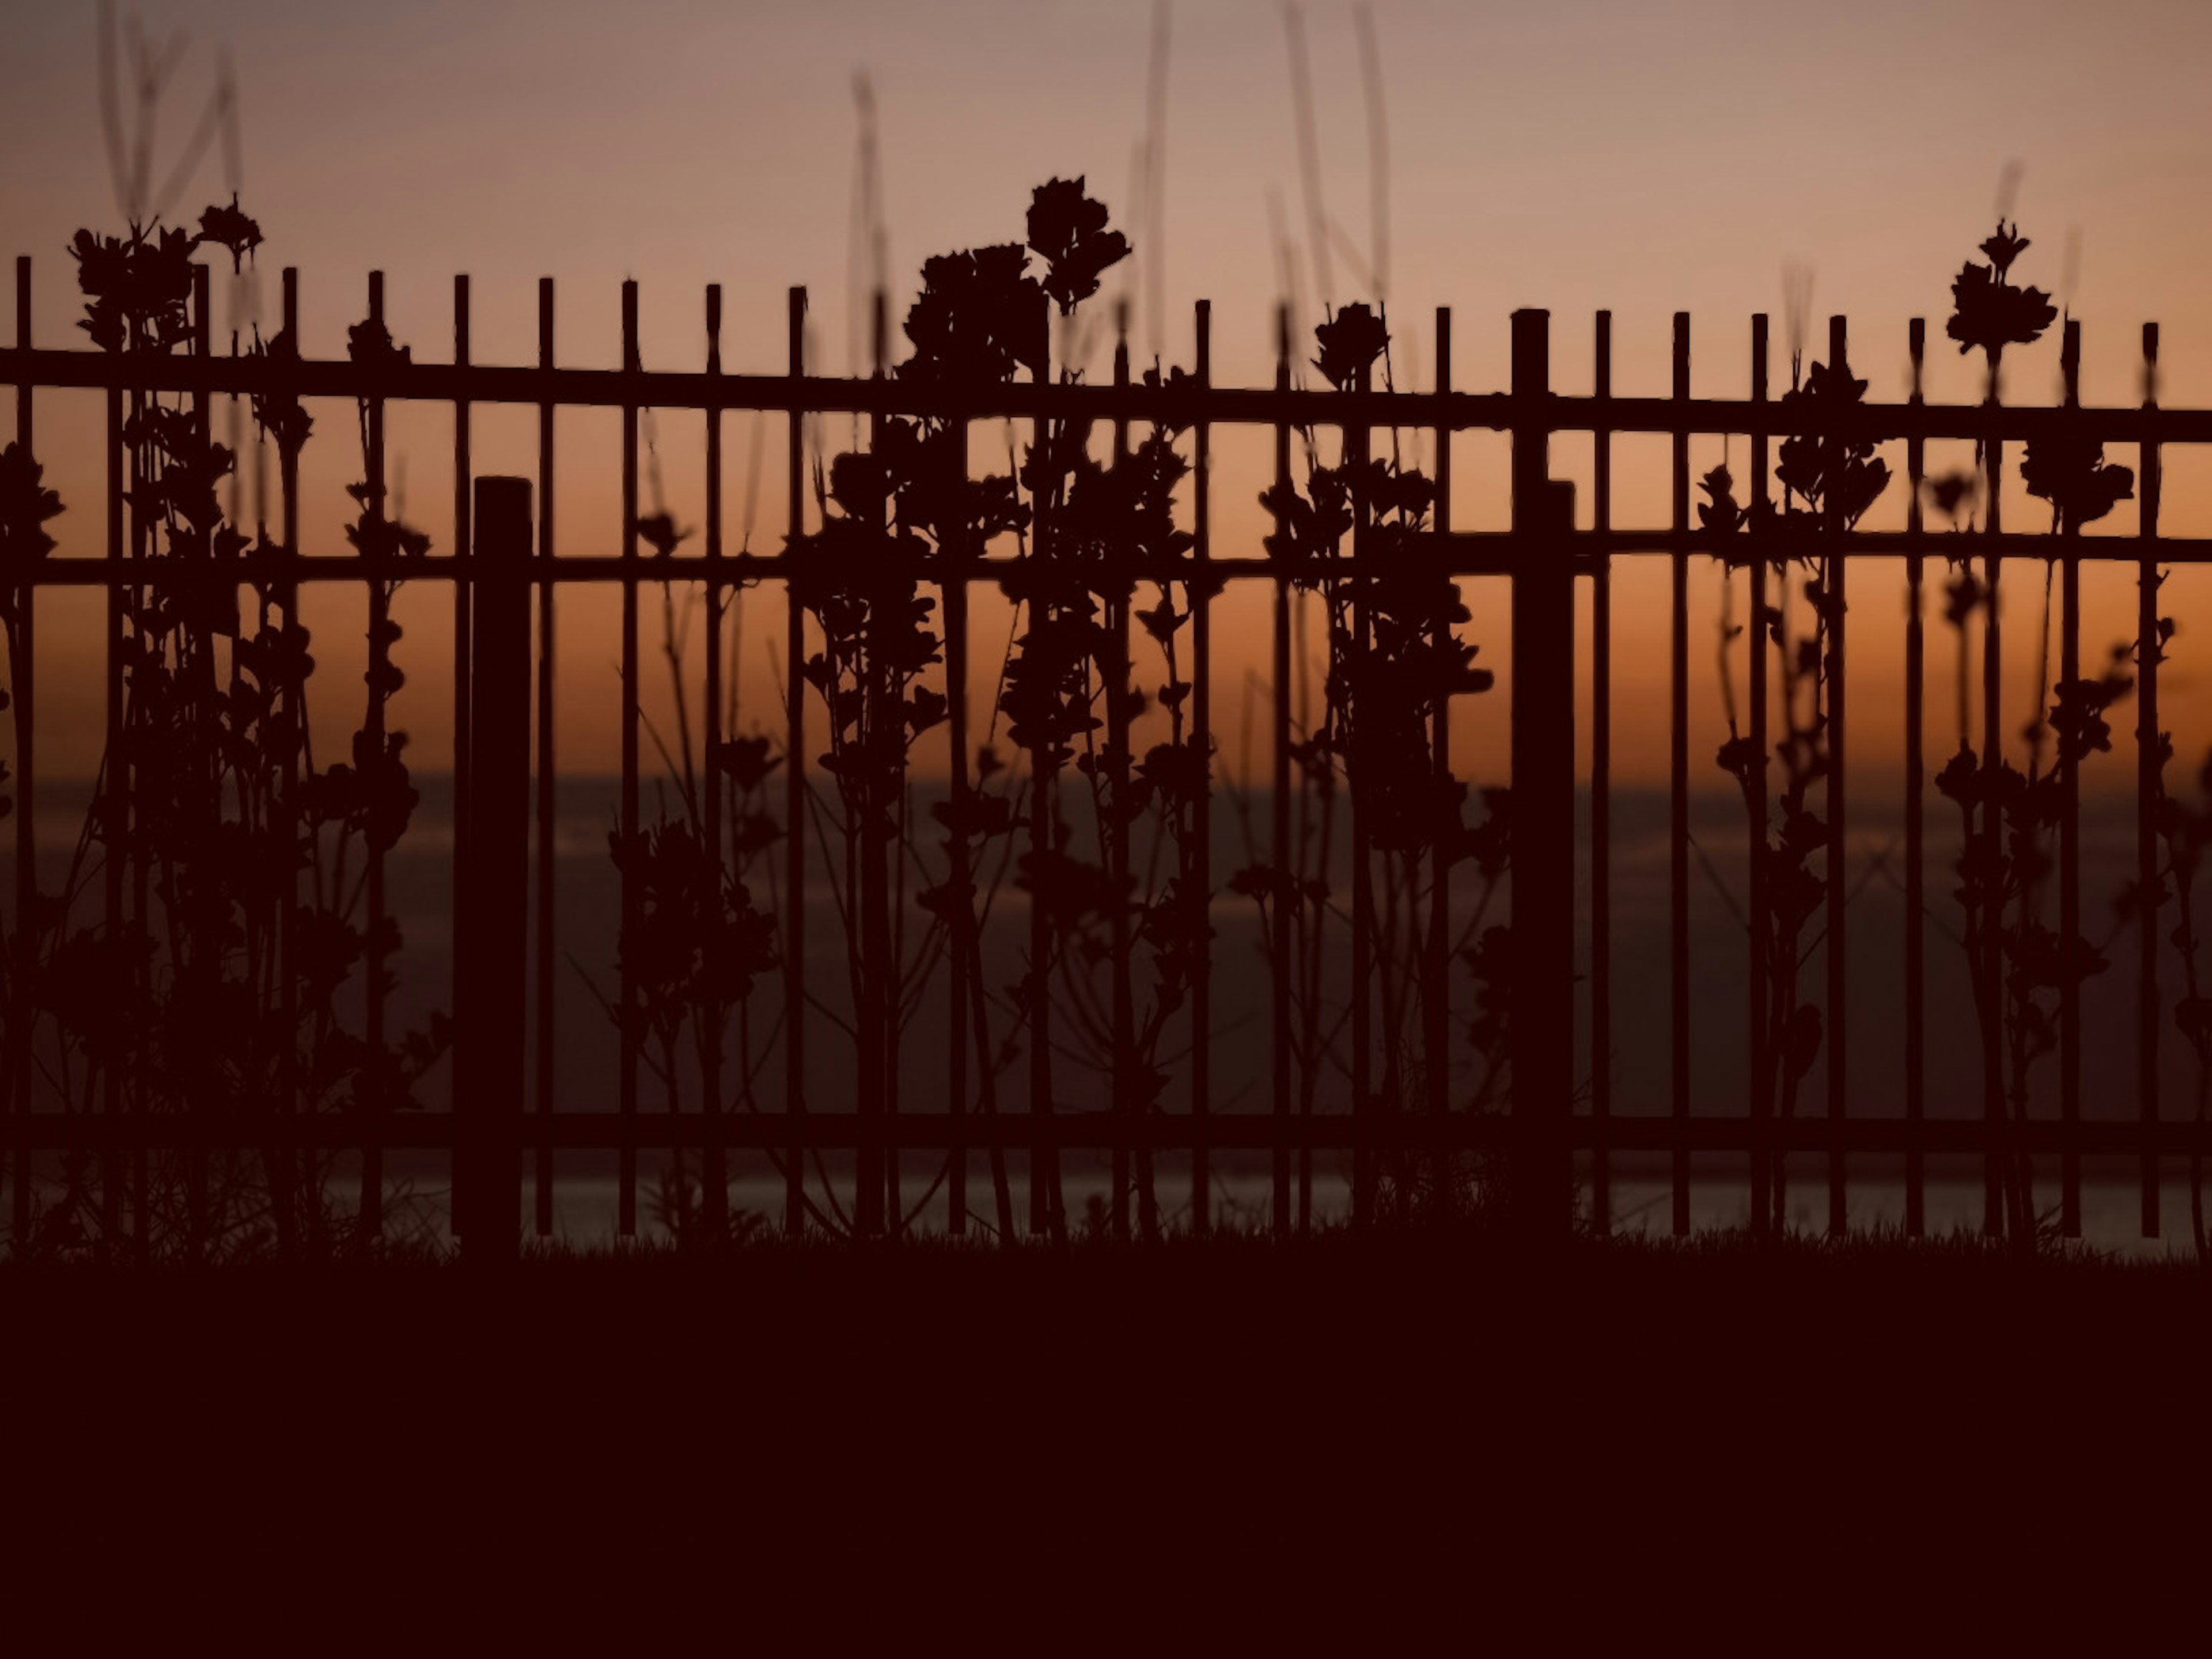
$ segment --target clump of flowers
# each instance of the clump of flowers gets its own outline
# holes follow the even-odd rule
[[[2009,280],[2013,264],[2032,243],[2018,234],[2017,225],[2000,218],[1994,233],[1979,246],[1989,264],[1965,263],[1952,284],[1954,310],[1946,326],[1948,337],[1959,343],[1961,355],[1978,349],[1984,352],[1988,367],[1990,398],[1996,398],[2000,361],[2007,346],[2032,344],[2041,337],[2057,316],[2050,295],[2035,287],[2016,285]]]

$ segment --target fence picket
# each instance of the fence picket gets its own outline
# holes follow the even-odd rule
[[[1671,729],[1668,837],[1669,916],[1668,975],[1670,1006],[1670,1106],[1678,1123],[1689,1116],[1691,1080],[1688,892],[1688,628],[1687,589],[1690,479],[1688,456],[1689,428],[1684,423],[1674,431],[1671,442],[1672,525],[1678,538],[1671,554],[1669,693]],[[1678,404],[1686,404],[1690,397],[1690,316],[1676,312],[1673,325],[1672,394]],[[1672,1232],[1682,1237],[1690,1231],[1690,1159],[1686,1146],[1674,1152],[1671,1174]]]
[[[2148,1136],[2160,1119],[2160,1055],[2161,1028],[2159,962],[2162,889],[2158,864],[2156,813],[2162,790],[2165,735],[2160,731],[2160,672],[2164,655],[2157,598],[2163,578],[2159,568],[2162,467],[2160,444],[2147,432],[2139,453],[2140,480],[2137,645],[2137,814],[2136,830],[2138,915],[2138,1120],[2147,1134],[2140,1173],[2140,1231],[2146,1239],[2160,1236],[2160,1162]],[[2148,411],[2158,409],[2159,324],[2142,325],[2143,405]]]
[[[448,911],[457,921],[463,903],[464,865],[467,854],[467,805],[471,773],[471,722],[472,611],[475,582],[465,579],[454,581],[453,600],[453,633],[451,720],[453,753],[451,804],[453,844]],[[473,558],[472,421],[467,398],[457,395],[453,404],[453,520],[451,556],[458,562]],[[453,281],[453,353],[456,368],[466,368],[471,358],[471,297],[469,276],[457,274]],[[448,1007],[458,1008],[461,996],[461,969],[456,954],[449,974]],[[526,842],[529,830],[526,823],[522,840]]]
[[[1271,1147],[1273,1231],[1279,1240],[1291,1231],[1291,1099],[1295,1054],[1301,1052],[1293,1031],[1293,943],[1305,905],[1294,868],[1291,824],[1292,641],[1287,500],[1291,488],[1290,467],[1291,428],[1279,420],[1273,427],[1274,571],[1271,598],[1273,691],[1270,720],[1273,787],[1271,840],[1273,885],[1270,947],[1271,1087],[1274,1137]],[[1290,307],[1277,307],[1274,386],[1286,395],[1291,386]],[[1306,1175],[1300,1191],[1310,1194],[1310,1153],[1303,1153]],[[1303,1206],[1297,1224],[1303,1230],[1308,1216]]]
[[[2080,1155],[2073,1136],[2079,1128],[2081,1076],[2081,1013],[2079,977],[2066,972],[2060,981],[2059,1078],[2061,1118],[2065,1131],[2061,1156],[2062,1181],[2061,1230],[2064,1237],[2079,1238],[2081,1231]],[[2061,727],[2057,761],[2062,793],[2059,832],[2060,939],[2069,942],[2081,935],[2080,785],[2078,760],[2066,750],[2066,735]],[[2077,527],[2069,516],[2063,525],[2060,563],[2061,657],[2057,687],[2039,686],[2039,696],[2045,704],[2080,679],[2080,573]],[[2081,336],[2079,319],[2066,319],[2061,356],[2065,407],[2078,410]]]
[[[537,596],[536,776],[537,854],[534,930],[535,1103],[538,1137],[533,1166],[533,1219],[537,1236],[549,1238],[554,1231],[555,1156],[551,1132],[556,1101],[556,1040],[558,1029],[556,964],[557,784],[555,708],[556,569],[554,542],[556,405],[549,401],[538,404]],[[538,284],[538,349],[540,368],[553,368],[556,289],[552,277],[543,277]]]
[[[726,869],[721,781],[723,667],[722,614],[726,594],[722,568],[724,548],[721,410],[705,411],[706,525],[706,656],[702,717],[705,763],[700,805],[708,865],[714,873],[716,905],[721,904],[720,885]],[[727,1164],[723,1147],[710,1145],[704,1152],[702,1178],[703,1211],[711,1243],[720,1243],[728,1232]],[[700,1044],[702,1103],[706,1113],[719,1116],[723,1109],[723,1060],[726,1036],[719,1008],[711,1016],[715,1024]],[[708,284],[705,292],[706,372],[711,378],[721,373],[722,291],[720,284]]]
[[[1613,1076],[1612,803],[1611,799],[1612,702],[1612,556],[1608,551],[1597,554],[1592,570],[1590,851],[1591,921],[1590,1064],[1593,1140],[1591,1157],[1591,1213],[1593,1228],[1601,1236],[1610,1231],[1612,1218],[1610,1150],[1605,1127],[1612,1114]],[[1601,538],[1612,531],[1613,434],[1602,426],[1594,432],[1593,529]],[[1600,310],[1595,319],[1593,396],[1607,399],[1612,391],[1612,313]]]
[[[366,848],[368,917],[365,1036],[375,1078],[382,1079],[386,1044],[386,872],[385,850],[373,834]],[[369,691],[364,729],[369,752],[381,763],[386,745],[386,684],[390,667],[390,587],[384,580],[374,580],[369,586]],[[378,1139],[389,1103],[380,1087],[366,1091],[359,1218],[362,1237],[373,1241],[381,1235],[384,1188],[382,1150]],[[385,402],[373,396],[366,405],[368,497],[362,511],[373,526],[386,522]],[[378,330],[384,326],[384,285],[382,271],[369,272],[368,322]],[[319,1204],[309,1211],[312,1225],[319,1214]]]
[[[1826,966],[1828,1027],[1826,1036],[1826,1115],[1833,1131],[1827,1159],[1828,1230],[1838,1237],[1847,1230],[1847,1170],[1840,1126],[1848,1115],[1847,1077],[1849,990],[1847,964],[1848,878],[1847,745],[1847,558],[1838,557],[1826,562],[1832,591],[1826,596],[1829,609],[1827,736],[1828,739]],[[1832,369],[1848,373],[1847,324],[1838,314],[1830,319],[1829,356]],[[1823,492],[1828,534],[1844,529],[1839,489]]]
[[[1211,807],[1212,784],[1210,436],[1209,424],[1201,418],[1193,430],[1193,579],[1186,591],[1192,617],[1192,741],[1201,758],[1203,782],[1192,805],[1192,848],[1188,866],[1196,876],[1185,892],[1184,902],[1195,912],[1192,925],[1193,980],[1191,989],[1191,1113],[1202,1121],[1212,1110],[1212,947],[1211,895],[1212,880]],[[1201,1138],[1191,1154],[1191,1227],[1200,1237],[1208,1232],[1212,1217],[1211,1161]],[[1211,301],[1199,299],[1194,305],[1194,379],[1201,389],[1212,384]]]
[[[1925,908],[1923,839],[1924,744],[1924,557],[1922,550],[1924,441],[1917,436],[1907,440],[1907,605],[1905,642],[1905,1115],[1907,1124],[1905,1231],[1909,1237],[1922,1237],[1925,1228],[1924,1160],[1918,1131],[1925,1115]],[[1923,403],[1925,319],[1915,318],[1909,329],[1912,404]]]
[[[1767,580],[1771,522],[1770,435],[1764,424],[1770,389],[1770,319],[1761,313],[1752,319],[1752,402],[1761,416],[1749,434],[1751,477],[1748,495],[1753,541],[1747,568],[1747,726],[1751,754],[1748,865],[1748,1043],[1750,1066],[1747,1111],[1751,1143],[1749,1189],[1752,1229],[1763,1234],[1771,1228],[1772,1155],[1767,1132],[1771,1114],[1772,1039],[1769,1019],[1770,851],[1766,777],[1771,752],[1769,727],[1769,647]],[[1787,603],[1786,579],[1778,603]]]
[[[639,834],[639,718],[638,584],[639,580],[638,446],[639,405],[634,400],[623,405],[621,651],[619,830],[626,851],[620,873],[622,929],[617,1009],[619,1039],[618,1106],[624,1130],[618,1152],[618,1235],[627,1239],[636,1233],[637,1150],[634,1127],[637,1110],[641,1039],[634,945],[642,931],[642,896],[633,869]],[[638,283],[625,279],[621,290],[622,356],[625,370],[634,375],[641,368],[638,333]]]
[[[805,1113],[805,728],[802,671],[805,659],[805,614],[798,592],[786,579],[787,622],[784,672],[786,700],[786,895],[782,946],[785,971],[784,1043],[786,1116],[791,1133],[785,1152],[785,1232],[794,1238],[804,1233],[805,1217],[804,1120]],[[794,544],[804,532],[804,411],[795,398],[789,411],[787,462],[787,540]],[[788,374],[794,384],[804,375],[804,337],[807,298],[805,288],[794,286],[788,291],[787,322]]]
[[[30,993],[38,959],[35,814],[35,584],[26,580],[17,589],[16,655],[10,660],[12,713],[15,740],[15,927],[7,1021],[10,1055],[8,1085],[12,1112],[20,1121],[14,1146],[11,1224],[15,1238],[27,1238],[31,1223],[32,1158],[28,1130],[33,1103],[33,1037],[35,1013]],[[18,256],[15,268],[15,318],[16,349],[27,352],[31,349],[32,264],[29,256]],[[33,382],[19,380],[15,393],[16,442],[26,457],[36,458]],[[113,398],[110,398],[110,426],[112,442]]]

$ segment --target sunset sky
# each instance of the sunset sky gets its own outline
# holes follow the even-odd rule
[[[1431,383],[1433,307],[1455,307],[1460,387],[1501,386],[1510,309],[1549,307],[1557,386],[1588,386],[1591,312],[1615,313],[1617,389],[1663,393],[1670,313],[1693,313],[1698,393],[1742,392],[1752,312],[1782,313],[1784,264],[1812,270],[1814,356],[1831,311],[1851,317],[1852,362],[1880,399],[1904,393],[1907,319],[1930,319],[1930,395],[1973,398],[1978,374],[1940,340],[1952,274],[1989,227],[2008,163],[2030,250],[2020,274],[2068,301],[2085,328],[2084,398],[2136,400],[2139,324],[2163,323],[2166,403],[2212,399],[2211,9],[2197,0],[1896,3],[1436,3],[1376,0],[1388,129],[1387,287],[1405,381]],[[451,275],[472,276],[477,361],[526,361],[534,350],[536,278],[558,280],[562,361],[614,364],[621,280],[641,281],[647,366],[698,367],[702,285],[724,284],[731,368],[780,370],[786,286],[810,287],[817,368],[850,368],[856,72],[875,89],[895,312],[927,253],[1017,237],[1030,185],[1081,173],[1126,224],[1146,106],[1149,0],[819,0],[812,5],[472,0],[147,0],[149,30],[190,36],[157,131],[155,175],[169,173],[228,52],[242,99],[243,204],[264,225],[262,317],[273,328],[276,269],[299,266],[309,355],[337,355],[372,268],[387,272],[392,331],[425,360],[449,353]],[[1266,0],[1182,0],[1170,13],[1161,237],[1134,222],[1136,338],[1188,362],[1193,300],[1214,301],[1217,379],[1264,381],[1280,270],[1273,193],[1309,313],[1319,287],[1301,194],[1283,11]],[[0,253],[34,256],[38,342],[77,343],[70,234],[118,221],[98,117],[94,4],[0,0]],[[1306,4],[1335,301],[1374,297],[1377,211],[1352,11],[1343,4]],[[1663,565],[1623,561],[1619,706],[1625,771],[1663,776]],[[563,622],[563,756],[580,771],[612,757],[612,594],[579,597]],[[45,763],[96,759],[97,683],[65,667],[95,636],[88,597],[42,598]],[[1896,580],[1872,566],[1854,573],[1854,740],[1867,762],[1895,748]],[[563,416],[562,551],[613,552],[620,532],[613,416]],[[97,398],[43,394],[39,446],[72,510],[58,526],[66,555],[98,550]],[[403,597],[410,720],[426,765],[444,756],[445,593],[422,583]],[[450,520],[450,417],[430,407],[394,414],[392,452],[414,518],[442,542]],[[307,460],[307,551],[336,550],[343,482],[357,475],[349,410],[325,407]],[[2191,666],[2196,618],[2212,634],[2212,583],[2178,577],[2167,590],[2185,631],[2169,684],[2183,744],[2212,737],[2212,678]],[[1216,549],[1254,550],[1265,436],[1218,441]],[[317,627],[332,732],[349,730],[358,673],[358,600],[331,590]],[[1664,443],[1620,443],[1618,520],[1665,522]],[[1503,524],[1503,442],[1462,439],[1461,526]],[[697,417],[659,422],[671,510],[689,525],[701,516]],[[1218,719],[1231,760],[1249,659],[1237,649],[1261,593],[1229,599]],[[522,410],[478,414],[478,469],[532,470],[534,417]],[[2166,528],[2212,533],[2212,466],[2170,454]],[[1694,634],[1699,729],[1723,737],[1711,669],[1718,576],[1698,570]],[[2090,576],[2085,655],[2131,629],[2132,576]],[[2009,399],[2049,401],[2057,374],[2057,334],[2007,364]],[[754,544],[780,538],[781,439],[767,431]],[[1948,641],[1931,628],[1930,751],[1948,748]],[[1478,588],[1471,635],[1503,662],[1504,594]],[[1468,766],[1502,764],[1501,718],[1462,722]],[[734,544],[751,436],[743,415],[726,428]],[[218,146],[179,192],[187,215],[228,191]],[[1588,447],[1560,442],[1554,470],[1586,477]],[[1869,523],[1902,522],[1901,482]],[[2008,522],[2033,528],[2037,505],[2014,495]],[[1722,459],[1717,438],[1692,450],[1698,471]]]

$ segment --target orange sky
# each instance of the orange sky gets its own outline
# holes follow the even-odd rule
[[[1696,316],[1695,392],[1730,396],[1744,389],[1751,312],[1780,313],[1784,262],[1814,271],[1814,314],[1850,313],[1855,366],[1882,398],[1904,391],[1905,319],[1924,314],[1939,342],[1950,276],[1986,228],[2004,164],[2020,160],[2025,278],[2063,295],[2085,325],[2085,398],[2128,402],[2141,394],[2131,346],[2142,319],[2163,322],[2167,403],[2212,399],[2212,228],[2199,210],[2212,159],[2203,92],[2212,10],[2197,3],[2047,4],[1379,4],[1375,10],[1389,101],[1389,286],[1404,380],[1431,383],[1432,307],[1455,307],[1459,386],[1503,383],[1508,312],[1530,303],[1553,310],[1555,383],[1587,386],[1590,312],[1615,312],[1617,389],[1663,392],[1670,313]],[[786,284],[813,291],[817,364],[848,367],[854,70],[875,85],[894,284],[933,251],[1016,236],[1030,185],[1080,172],[1126,223],[1146,106],[1147,3],[751,5],[701,0],[600,5],[205,1],[143,6],[148,23],[193,39],[164,110],[160,152],[173,160],[228,45],[244,98],[244,200],[268,232],[262,303],[273,311],[276,266],[301,267],[307,350],[335,356],[373,266],[386,270],[392,331],[426,360],[447,354],[451,273],[471,273],[478,361],[524,361],[534,349],[534,280],[558,279],[563,362],[614,362],[621,279],[641,279],[647,366],[696,366],[702,285],[724,283],[731,368],[780,368]],[[1319,283],[1304,238],[1281,17],[1265,0],[1184,1],[1172,10],[1162,238],[1135,223],[1137,337],[1187,361],[1191,300],[1214,301],[1218,379],[1264,380],[1279,266],[1267,200],[1279,193],[1309,307]],[[93,7],[0,0],[0,252],[35,256],[39,342],[68,340],[76,303],[64,245],[76,225],[114,220],[97,115]],[[1371,297],[1375,213],[1352,25],[1344,7],[1307,7],[1328,213],[1341,226],[1332,297]],[[1624,560],[1617,589],[1616,765],[1630,778],[1664,775],[1664,563]],[[42,766],[85,771],[97,757],[96,685],[80,673],[98,611],[88,595],[42,598]],[[612,593],[568,600],[562,637],[563,764],[589,771],[614,757]],[[1870,767],[1896,752],[1899,587],[1889,571],[1854,568],[1854,751]],[[612,552],[620,533],[614,415],[562,416],[562,550]],[[401,597],[403,706],[422,765],[446,757],[447,592],[420,583]],[[97,399],[41,397],[39,447],[72,511],[57,524],[66,556],[98,548]],[[395,413],[390,446],[408,517],[448,539],[451,418],[428,407]],[[323,744],[358,719],[360,601],[331,585],[315,594]],[[327,406],[306,462],[307,550],[338,547],[343,483],[358,474],[349,409]],[[2185,573],[2167,590],[2185,631],[2167,684],[2184,752],[2212,738],[2212,678],[2191,671],[2193,622],[2212,626],[2212,586]],[[1215,704],[1224,761],[1237,763],[1262,593],[1224,600]],[[1254,550],[1265,437],[1217,441],[1215,548]],[[1711,665],[1718,577],[1693,575],[1693,763],[1702,777],[1723,733]],[[1616,521],[1659,525],[1668,514],[1664,441],[1620,441]],[[1470,434],[1457,448],[1462,528],[1504,523],[1504,442]],[[659,424],[671,509],[690,525],[701,516],[699,417],[668,415]],[[2212,464],[2169,453],[2166,528],[2212,533]],[[476,422],[478,470],[532,470],[533,415],[484,410]],[[2086,653],[2132,629],[2129,579],[2087,576]],[[1504,767],[1504,696],[1457,722],[1464,767],[1493,778]],[[782,522],[782,442],[764,432],[755,544],[774,546]],[[2056,389],[2056,337],[2008,365],[2008,396],[2039,402]],[[1948,639],[1931,629],[1929,751],[1950,744]],[[741,415],[726,429],[732,543],[742,531],[751,428]],[[1471,636],[1504,665],[1503,588],[1478,586]],[[1944,349],[1930,354],[1931,396],[1974,396],[1972,369]],[[767,651],[748,640],[745,697],[769,717]],[[213,155],[182,193],[191,210],[225,188]],[[2007,612],[2020,642],[2039,599],[2021,582]],[[1586,478],[1587,444],[1560,440],[1554,470]],[[2017,644],[2008,690],[2026,707],[2033,671]],[[1902,521],[1901,483],[1869,523]],[[770,589],[750,602],[757,623],[781,613]],[[1005,622],[979,600],[978,642]],[[1698,471],[1721,458],[1717,438],[1692,449]],[[2037,522],[2017,494],[2008,522]]]

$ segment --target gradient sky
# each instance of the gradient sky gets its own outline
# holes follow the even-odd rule
[[[1431,308],[1455,307],[1460,386],[1502,382],[1508,312],[1526,304],[1553,311],[1555,383],[1587,385],[1590,311],[1616,313],[1618,388],[1663,392],[1670,313],[1695,313],[1699,394],[1743,389],[1751,312],[1780,313],[1784,263],[1813,270],[1814,315],[1850,314],[1854,365],[1881,398],[1903,392],[1906,319],[1924,314],[1939,342],[1950,276],[1987,228],[2006,164],[2019,161],[2025,277],[2069,298],[2085,326],[2085,398],[2114,403],[2141,395],[2131,343],[2143,319],[2165,325],[2166,402],[2212,399],[2211,9],[2198,0],[1918,3],[1444,3],[1376,0],[1389,137],[1389,291],[1409,380],[1429,383]],[[890,273],[901,285],[930,252],[1015,237],[1031,185],[1079,172],[1123,217],[1145,111],[1150,0],[817,0],[816,3],[444,0],[147,0],[139,15],[193,41],[163,112],[162,154],[173,159],[228,49],[242,93],[245,204],[264,224],[267,305],[279,264],[301,268],[307,350],[335,355],[373,267],[387,271],[392,331],[427,359],[447,355],[451,273],[472,274],[479,361],[522,361],[534,349],[534,279],[558,279],[564,361],[612,364],[623,277],[643,283],[643,356],[652,368],[697,366],[701,286],[724,283],[731,367],[780,369],[785,286],[814,292],[817,364],[847,368],[855,70],[869,74],[879,104]],[[1162,245],[1140,234],[1169,302],[1136,330],[1187,361],[1190,301],[1214,301],[1218,378],[1263,380],[1279,277],[1269,191],[1304,245],[1282,15],[1268,0],[1182,0],[1173,8]],[[0,252],[36,256],[38,338],[61,343],[76,311],[64,246],[76,226],[115,220],[98,120],[91,0],[0,0]],[[1374,222],[1360,81],[1348,8],[1307,5],[1328,210],[1365,258]],[[564,416],[563,550],[611,551],[614,420]],[[1662,676],[1656,568],[1623,576],[1622,757],[1632,772]],[[1875,569],[1855,607],[1854,708],[1860,744],[1893,732],[1881,681],[1897,648],[1892,582]],[[40,447],[75,510],[58,526],[76,553],[99,532],[89,411],[42,399]],[[447,520],[448,422],[428,409],[394,419],[416,517],[436,535]],[[331,550],[350,448],[347,410],[331,406],[310,454],[309,550]],[[440,593],[410,592],[420,753],[436,761]],[[1216,547],[1249,545],[1261,447],[1223,441]],[[1503,447],[1464,441],[1462,526],[1503,522]],[[1623,445],[1619,519],[1664,520],[1663,448]],[[2212,532],[2212,470],[2182,454],[2169,459],[2168,529]],[[696,523],[696,420],[662,422],[672,507]],[[47,669],[48,764],[80,746],[94,709]],[[579,673],[570,763],[592,765],[611,688]],[[527,467],[529,421],[480,415],[479,465]],[[2056,389],[2056,337],[2008,365],[2008,396],[2042,402]],[[2085,650],[2129,626],[2126,584],[2095,580]],[[2211,689],[2188,671],[2185,645],[2173,674],[2177,724],[2212,726]],[[1934,396],[1973,396],[1973,371],[1945,349],[1929,359]],[[53,599],[47,651],[58,661],[90,623]],[[759,525],[781,525],[781,443],[769,442]],[[581,615],[572,665],[612,648],[605,618]],[[2212,619],[2212,587],[2177,578],[2170,609]],[[336,598],[318,644],[333,678],[348,659]],[[191,211],[223,189],[217,155],[183,192]],[[1708,644],[1698,647],[1700,720],[1716,720]],[[1709,641],[1717,580],[1700,573],[1698,625]],[[741,496],[747,428],[731,430],[732,501]],[[1470,630],[1500,660],[1505,623],[1492,613]],[[1367,297],[1340,252],[1333,298]],[[1503,752],[1465,721],[1470,765]]]

